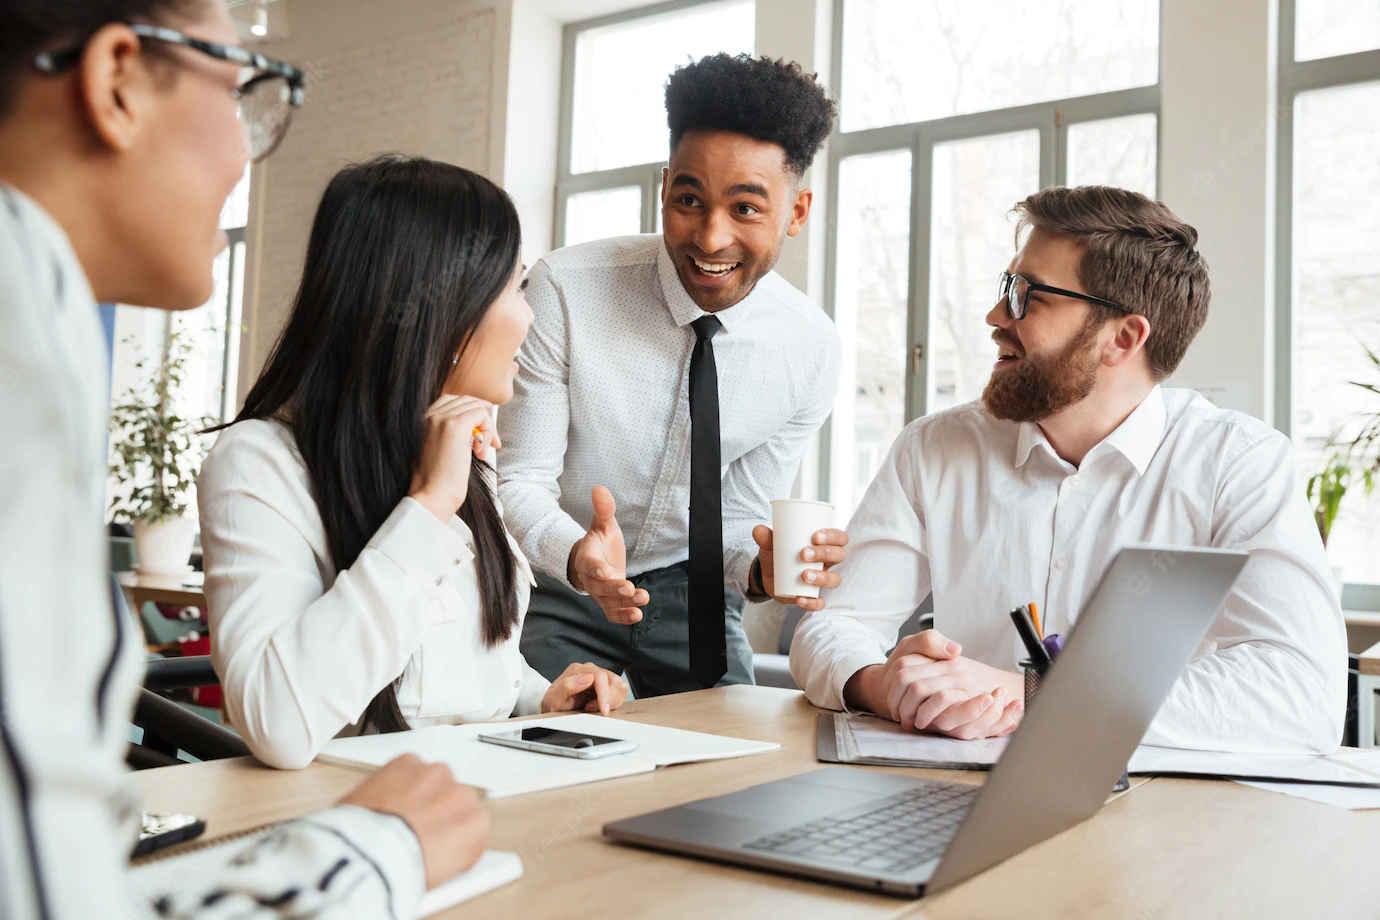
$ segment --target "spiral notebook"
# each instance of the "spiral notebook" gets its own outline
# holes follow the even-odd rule
[[[207,875],[233,858],[237,850],[245,848],[276,827],[276,822],[217,837],[192,841],[133,861],[129,875],[131,891],[137,899],[152,903],[169,890],[178,887],[182,880]],[[472,868],[426,893],[420,901],[414,920],[428,917],[516,880],[523,875],[522,861],[516,853],[488,850]]]

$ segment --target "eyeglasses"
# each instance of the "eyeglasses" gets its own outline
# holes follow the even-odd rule
[[[1032,291],[1040,291],[1082,300],[1130,314],[1135,311],[1099,297],[1032,282],[1020,275],[1004,271],[1000,273],[998,293],[998,303],[1005,299],[1008,316],[1014,320],[1022,320],[1027,314],[1029,296]]]
[[[291,121],[293,111],[303,104],[306,73],[290,64],[265,57],[240,46],[215,43],[192,38],[170,29],[144,24],[129,24],[129,28],[139,37],[187,47],[220,60],[241,65],[237,88],[231,93],[238,103],[240,119],[247,137],[251,161],[258,162],[271,154],[281,142]],[[88,40],[61,50],[40,52],[32,63],[41,73],[55,75],[77,64]]]

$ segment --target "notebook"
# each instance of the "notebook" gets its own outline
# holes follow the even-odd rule
[[[490,798],[506,797],[649,772],[671,765],[740,757],[780,750],[780,744],[707,734],[579,712],[523,722],[499,722],[436,726],[405,732],[335,739],[327,744],[317,761],[370,772],[404,753],[413,753],[424,761],[447,763],[458,781],[473,786]],[[583,760],[509,748],[479,741],[477,735],[509,731],[519,726],[525,728],[542,726],[636,742],[637,750],[600,759]]]
[[[1212,777],[1226,779],[1380,787],[1380,753],[1344,748],[1330,755],[1277,754],[1273,755],[1244,754],[1178,749],[1139,745],[1127,766],[1130,774]],[[989,769],[1006,748],[1007,738],[963,741],[908,731],[896,723],[871,715],[836,713],[819,716],[818,759],[824,762],[945,769]]]
[[[194,841],[165,853],[156,853],[135,862],[130,871],[130,890],[137,899],[151,903],[171,889],[178,887],[182,880],[208,874],[229,861],[237,851],[247,847],[278,825],[269,824],[221,837]],[[421,900],[414,920],[428,917],[520,878],[523,873],[522,861],[516,853],[488,850],[471,869],[427,892]]]

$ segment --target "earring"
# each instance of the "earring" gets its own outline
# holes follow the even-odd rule
[[[458,365],[458,355],[452,357],[452,364],[454,365]]]

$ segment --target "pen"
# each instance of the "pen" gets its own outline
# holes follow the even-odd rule
[[[1063,636],[1056,634],[1051,634],[1043,639],[1043,645],[1050,657],[1051,661],[1055,658],[1062,652],[1064,644]]]
[[[1032,665],[1039,674],[1043,675],[1051,661],[1049,654],[1040,639],[1030,618],[1028,607],[1017,606],[1011,610],[1010,615],[1020,638],[1025,646]]]
[[[1037,603],[1031,602],[1028,606],[1031,619],[1036,632],[1043,640],[1044,633],[1039,616]]]

